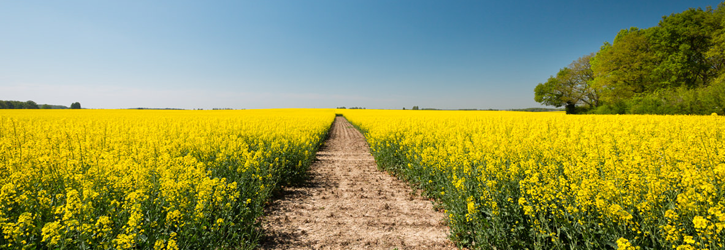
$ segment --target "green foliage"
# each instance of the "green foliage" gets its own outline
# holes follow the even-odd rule
[[[588,111],[588,113],[593,114],[625,114],[628,109],[625,103],[623,102],[617,102],[615,103],[605,104],[601,106],[594,109]]]
[[[618,33],[612,45],[605,43],[592,61],[592,69],[594,73],[593,86],[601,92],[602,101],[607,102],[617,102],[621,100],[630,98],[637,93],[641,93],[646,91],[653,81],[650,76],[654,66],[654,56],[650,51],[651,46],[648,41],[644,30],[640,30],[636,28],[631,28],[628,30],[623,30]]]
[[[564,111],[565,110],[561,109],[545,108],[531,107],[533,108],[516,109],[512,109],[509,111],[515,111],[532,112],[551,112],[560,111]]]
[[[26,102],[25,103],[25,107],[28,109],[39,109],[39,107],[34,101],[30,100]]]
[[[579,92],[571,90],[572,82],[567,82],[572,66],[560,70],[556,77],[550,77],[548,82],[535,86],[535,100],[545,105],[558,107],[566,106],[567,113],[618,114],[700,114],[723,113],[723,80],[725,76],[725,1],[715,9],[691,9],[678,13],[663,17],[657,26],[645,29],[641,29],[634,27],[618,32],[612,44],[606,42],[589,62],[591,66],[591,79],[578,83],[592,95],[588,98],[577,99]]]
[[[564,105],[564,103],[562,100],[562,93],[556,90],[558,85],[559,85],[558,81],[555,77],[551,76],[545,83],[540,83],[536,86],[534,90],[535,94],[535,101],[541,103],[545,105],[550,106],[560,107]]]
[[[0,109],[39,109],[39,107],[34,101],[30,100],[25,102],[17,101],[0,101]]]
[[[71,104],[70,108],[73,109],[81,109],[81,104],[79,102],[75,102]]]
[[[567,113],[572,114],[579,113],[583,109],[599,106],[599,91],[591,87],[591,83],[593,79],[593,73],[590,62],[593,55],[587,55],[572,62],[569,66],[562,69],[557,73],[556,77],[552,76],[544,83],[539,83],[534,90],[535,94],[535,101],[545,105],[558,107],[565,106]],[[585,106],[577,108],[576,105]]]
[[[706,53],[712,45],[712,35],[723,28],[719,22],[714,22],[716,18],[712,10],[690,9],[680,13],[671,15],[663,18],[657,27],[653,28],[650,38],[658,64],[653,74],[666,87],[673,87],[686,86],[690,88],[703,86],[709,83],[715,76],[716,71],[712,69],[710,60],[706,59]]]
[[[721,77],[715,81],[712,85],[706,87],[690,89],[684,86],[676,88],[666,89],[661,89],[654,92],[636,96],[626,101],[605,105],[591,111],[594,114],[685,114],[708,115],[714,113],[721,115],[725,115],[725,81],[725,77]]]

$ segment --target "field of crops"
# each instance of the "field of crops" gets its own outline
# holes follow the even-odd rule
[[[89,110],[0,110],[0,225],[1,229],[0,248],[36,248],[199,249],[252,248],[260,236],[258,219],[274,188],[301,177],[314,158],[314,153],[325,137],[335,115],[331,110],[180,111]]]
[[[461,246],[479,249],[605,249],[725,249],[725,118],[717,116],[569,116],[559,113],[456,111],[412,111],[338,110],[365,134],[379,166],[412,183],[437,200],[448,215],[452,239]],[[260,237],[259,218],[274,189],[303,177],[335,116],[332,110],[165,111],[102,110],[0,110],[0,248],[92,248],[145,249],[254,248]]]
[[[714,116],[568,116],[560,113],[483,112],[479,111],[389,111],[346,110],[343,115],[365,134],[379,166],[415,184],[440,201],[449,217],[452,237],[460,245],[483,249],[709,249],[724,249],[725,235],[725,118]]]

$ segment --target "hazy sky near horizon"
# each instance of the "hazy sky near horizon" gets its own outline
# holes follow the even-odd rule
[[[339,106],[396,109],[404,107],[501,109],[540,107],[533,99],[533,88],[579,57],[597,51],[604,41],[611,41],[619,30],[631,27],[646,28],[656,26],[663,16],[693,8],[717,7],[719,1],[690,0],[594,1],[511,1],[371,0],[279,1],[71,1],[0,1],[0,99],[64,105],[79,101],[84,108],[305,108],[333,108]]]

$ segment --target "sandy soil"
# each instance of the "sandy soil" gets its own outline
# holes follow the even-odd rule
[[[268,206],[263,222],[266,238],[262,240],[262,249],[455,249],[454,244],[447,239],[448,228],[444,221],[445,213],[434,211],[431,202],[413,192],[407,184],[378,170],[364,137],[344,117],[337,117],[331,128],[329,139],[317,154],[317,158],[311,167],[309,180],[299,187],[285,187],[281,196]]]

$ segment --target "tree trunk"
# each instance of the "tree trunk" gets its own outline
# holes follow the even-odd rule
[[[567,102],[565,107],[566,111],[566,114],[577,114],[577,111],[574,103],[570,102]]]

